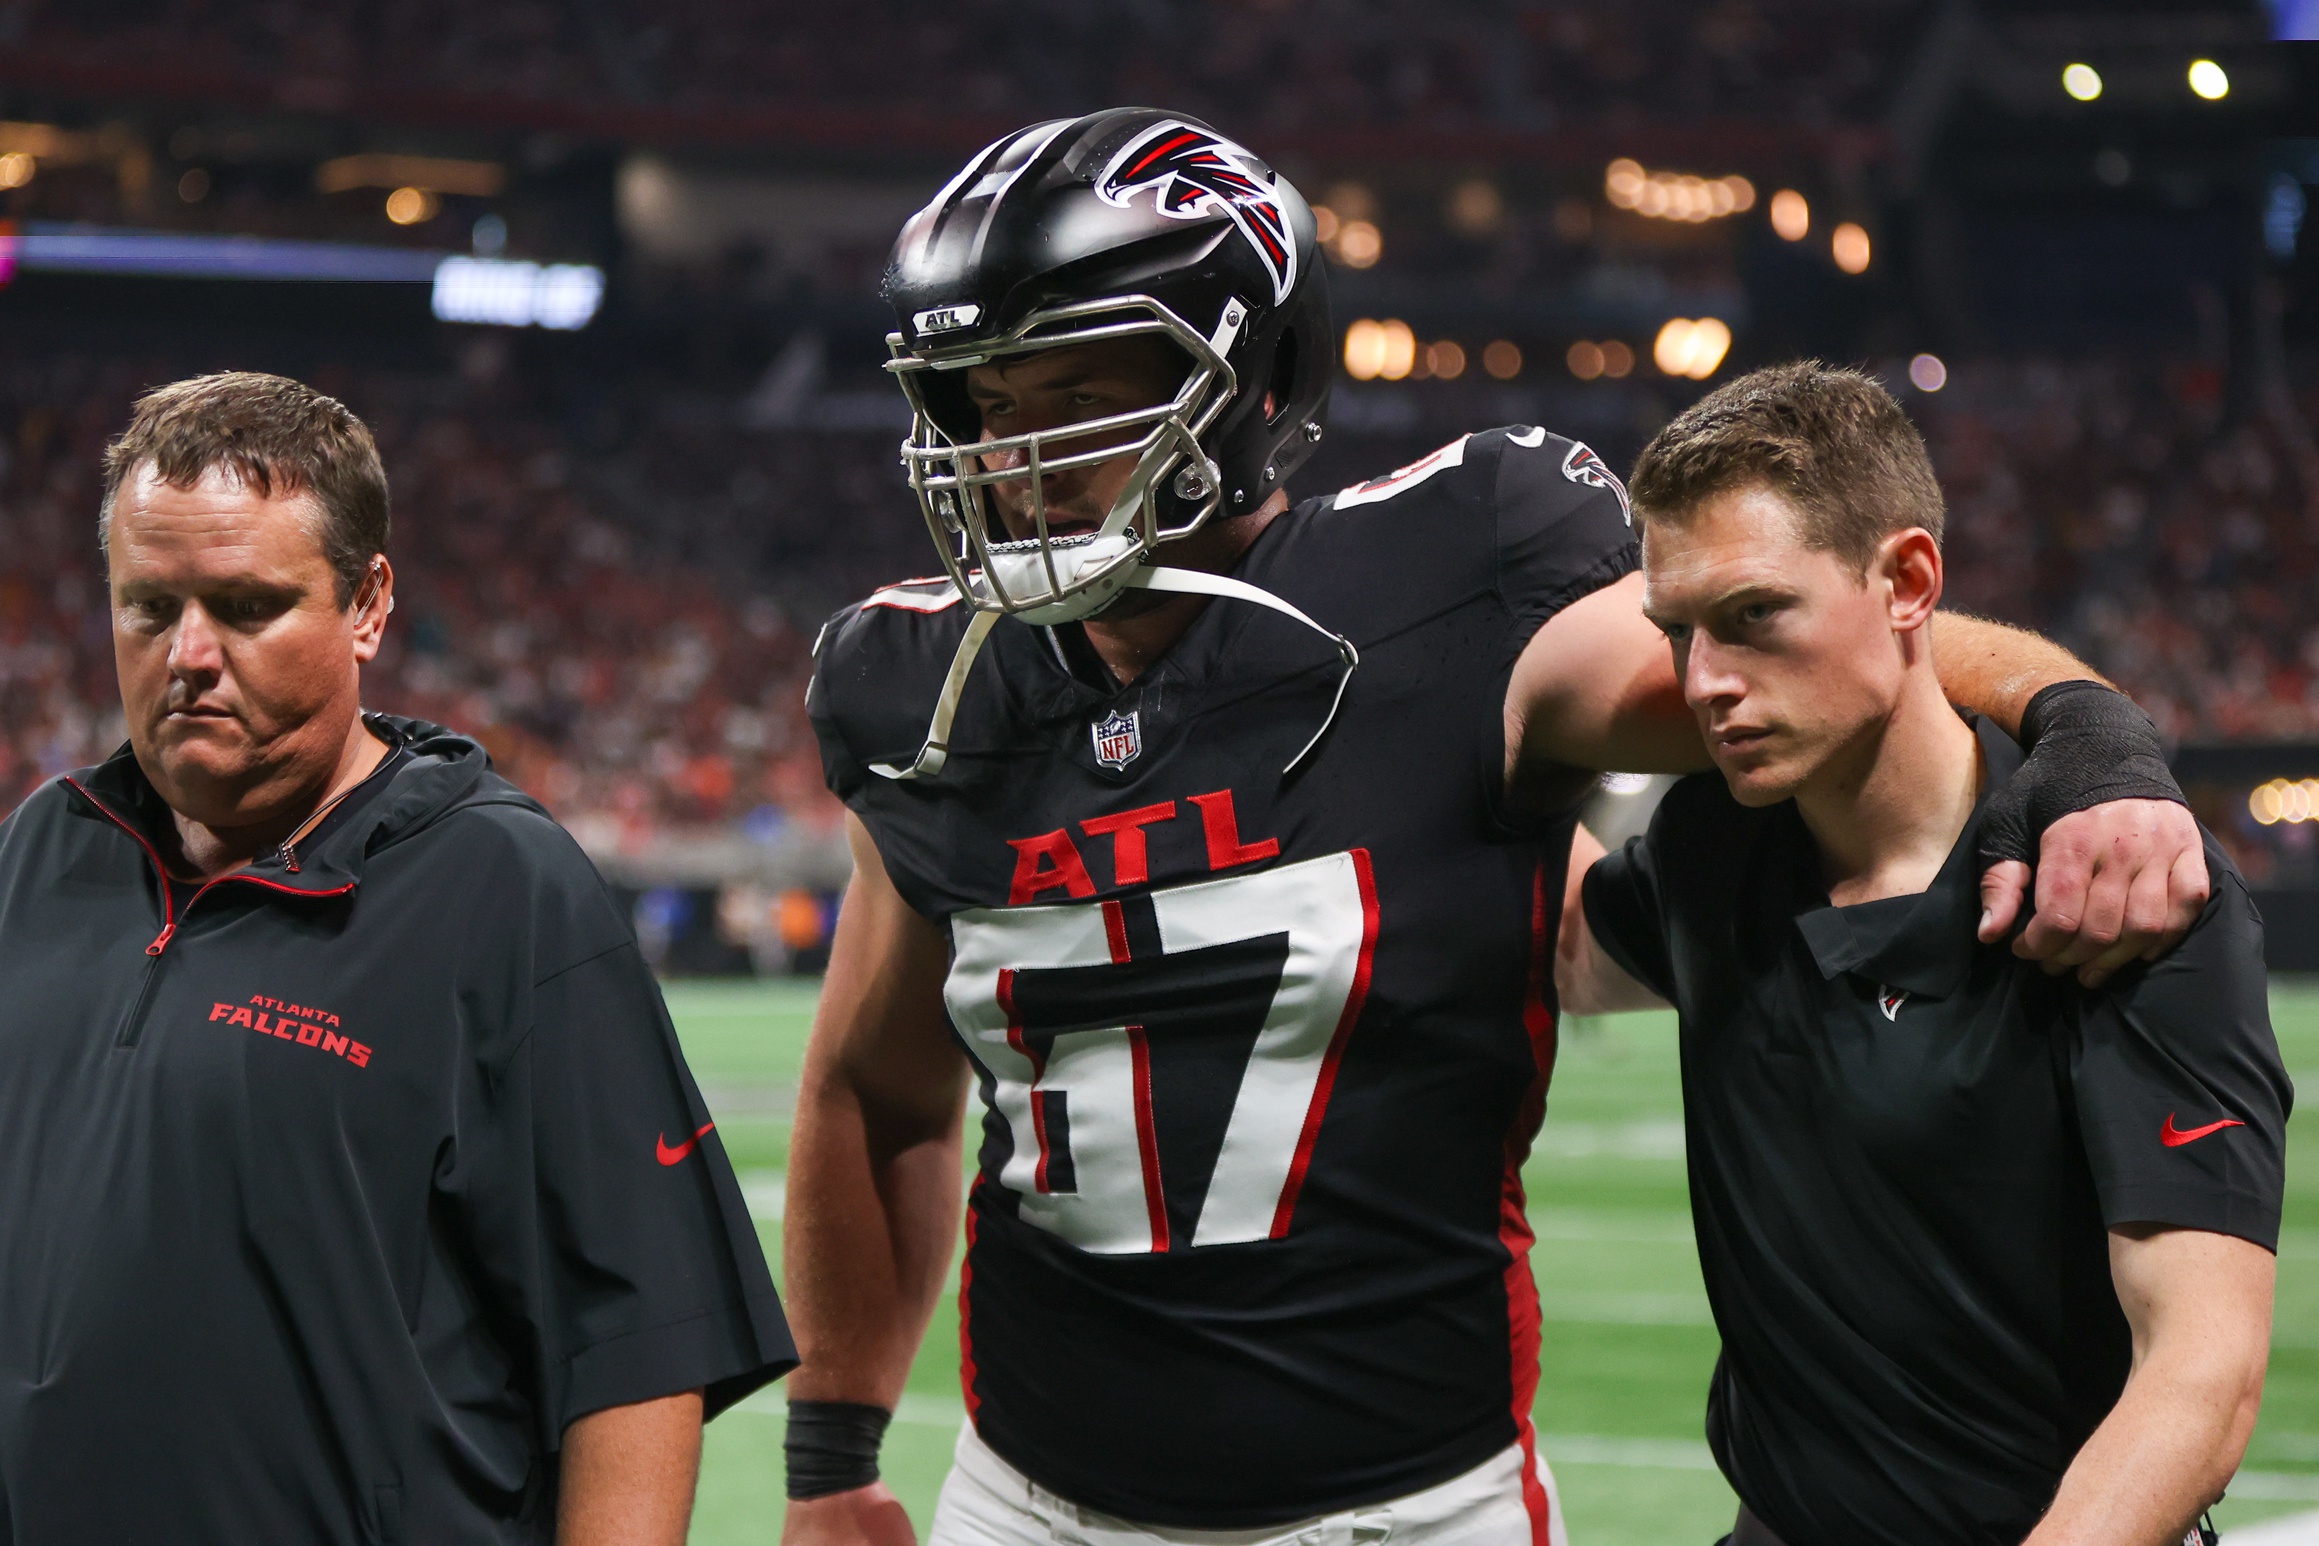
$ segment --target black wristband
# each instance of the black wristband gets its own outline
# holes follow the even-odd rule
[[[2153,721],[2126,696],[2094,680],[2074,680],[2049,685],[2033,697],[2023,714],[2021,738],[2029,756],[2008,784],[1991,796],[1983,814],[1979,846],[1984,861],[2014,859],[2034,863],[2037,839],[2060,817],[2114,800],[2143,799],[2187,803],[2167,764],[2164,746]]]
[[[867,1486],[879,1480],[878,1453],[892,1414],[879,1406],[858,1403],[790,1400],[784,1444],[788,1497],[795,1500],[812,1499]]]

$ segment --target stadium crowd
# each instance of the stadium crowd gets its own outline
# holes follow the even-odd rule
[[[2308,426],[2319,421],[2319,392],[2306,391],[2296,411],[2251,414],[2226,425],[2220,372],[2181,362],[2165,369],[2091,362],[1987,364],[1959,369],[1939,397],[1915,399],[1950,499],[1950,604],[2046,630],[2074,646],[2130,690],[2175,741],[2307,740],[2319,736],[2319,455]]]
[[[375,426],[394,488],[399,612],[366,690],[373,707],[429,717],[480,734],[516,778],[597,845],[617,846],[680,828],[834,821],[801,708],[813,628],[836,604],[930,565],[883,432],[749,431],[734,411],[636,388],[581,415],[520,378],[333,369],[313,375]],[[1912,398],[1951,496],[1951,603],[2055,633],[2131,690],[2177,741],[2319,740],[2319,456],[2304,428],[2319,412],[2308,396],[2301,416],[2227,423],[2213,370],[2100,363],[1966,363],[1939,395]],[[98,453],[142,387],[192,371],[182,362],[31,353],[0,359],[0,802],[11,804],[42,778],[108,754],[120,736],[97,545]]]
[[[219,8],[198,0],[26,0],[0,9],[0,47],[185,75],[295,81],[318,93],[332,82],[391,82],[403,90],[517,101],[647,104],[697,110],[884,108],[921,116],[1078,112],[1094,101],[1161,100],[1228,119],[1244,131],[1313,125],[1550,130],[1560,125],[1724,119],[1812,126],[1877,117],[1895,56],[1934,9],[1926,0],[1721,0],[1709,5],[1647,0],[1610,8],[1558,0],[1497,0],[1447,7],[1421,0],[1141,0],[1135,5],[1089,6],[1070,0],[961,0],[937,12],[888,0],[825,10],[751,0],[601,0],[586,6],[470,5],[454,0],[285,0],[260,8]]]

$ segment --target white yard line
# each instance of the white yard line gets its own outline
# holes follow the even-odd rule
[[[2226,1533],[2231,1546],[2319,1546],[2319,1511],[2278,1517],[2231,1529]]]

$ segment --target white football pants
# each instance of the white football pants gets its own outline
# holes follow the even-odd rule
[[[1032,1482],[983,1443],[970,1422],[962,1426],[952,1468],[942,1490],[926,1546],[1384,1546],[1569,1546],[1552,1474],[1542,1456],[1534,1462],[1546,1517],[1540,1530],[1524,1497],[1522,1448],[1513,1446],[1459,1477],[1405,1497],[1296,1523],[1249,1530],[1200,1530],[1136,1524],[1075,1505]]]

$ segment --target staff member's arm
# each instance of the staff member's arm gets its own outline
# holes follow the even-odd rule
[[[2133,1371],[2117,1404],[2074,1459],[2045,1518],[2025,1546],[2174,1546],[2222,1492],[2237,1468],[2258,1415],[2269,1348],[2275,1268],[2272,1254],[2248,1240],[2199,1230],[2126,1226],[2109,1235],[2113,1280],[2133,1333]]]
[[[684,1546],[702,1452],[703,1392],[697,1390],[601,1410],[579,1418],[565,1429],[557,1518],[557,1546]]]
[[[675,1546],[685,1538],[704,1422],[789,1370],[796,1356],[758,1237],[720,1137],[691,1077],[658,986],[624,916],[579,847],[544,814],[509,797],[451,816],[464,862],[483,877],[453,970],[476,1047],[438,1176],[446,1225],[462,1234],[476,1266],[480,1316],[528,1372],[541,1449],[554,1457],[558,1546]]]
[[[962,1124],[968,1065],[952,1038],[942,996],[949,947],[941,930],[911,907],[896,890],[865,827],[850,814],[846,823],[856,871],[844,898],[804,1069],[790,1153],[784,1248],[789,1305],[804,1361],[791,1382],[792,1400],[893,1411],[941,1290],[960,1222]],[[800,1466],[793,1457],[783,1540],[793,1546],[909,1543],[914,1537],[902,1507],[882,1481],[800,1499]]]
[[[2285,1136],[2293,1093],[2270,1026],[2262,927],[2242,880],[2215,849],[2216,894],[2181,949],[2078,1002],[2069,1064],[2080,1137],[2108,1227],[2112,1281],[2132,1335],[2132,1370],[2118,1401],[2072,1462],[2045,1519],[2028,1539],[2036,1546],[2172,1546],[2221,1493],[2240,1461],[2259,1409],[2269,1346],[2276,1246],[2283,1197]]]
[[[2099,681],[2089,667],[2038,635],[1956,613],[1940,613],[1932,634],[1943,687],[1951,701],[1988,716],[2013,735],[2037,729],[2020,794],[2031,800],[2024,818],[2067,811],[2014,844],[2024,856],[2036,840],[2035,915],[2014,943],[2016,953],[2097,984],[2131,961],[2152,959],[2179,943],[2208,897],[2209,883],[2195,821],[2174,790],[2150,731],[2144,756],[2124,757],[2104,720],[2131,707],[2109,691],[2038,698],[2061,684]],[[1508,773],[1550,765],[1645,772],[1695,772],[1709,766],[1693,715],[1683,701],[1665,642],[1641,611],[1642,575],[1635,572],[1572,603],[1541,625],[1516,662],[1506,705]],[[2004,938],[2029,898],[2032,870],[2018,858],[1994,865],[1984,880],[1983,940]],[[2162,784],[2173,799],[2129,797]],[[2080,755],[2090,745],[2114,749],[2100,758]],[[2146,779],[2120,780],[2128,769],[2151,773]]]
[[[1638,980],[1598,943],[1585,915],[1582,886],[1587,872],[1606,852],[1599,840],[1581,824],[1574,831],[1557,947],[1555,972],[1558,1002],[1564,1012],[1583,1015],[1667,1007],[1667,1000]]]

